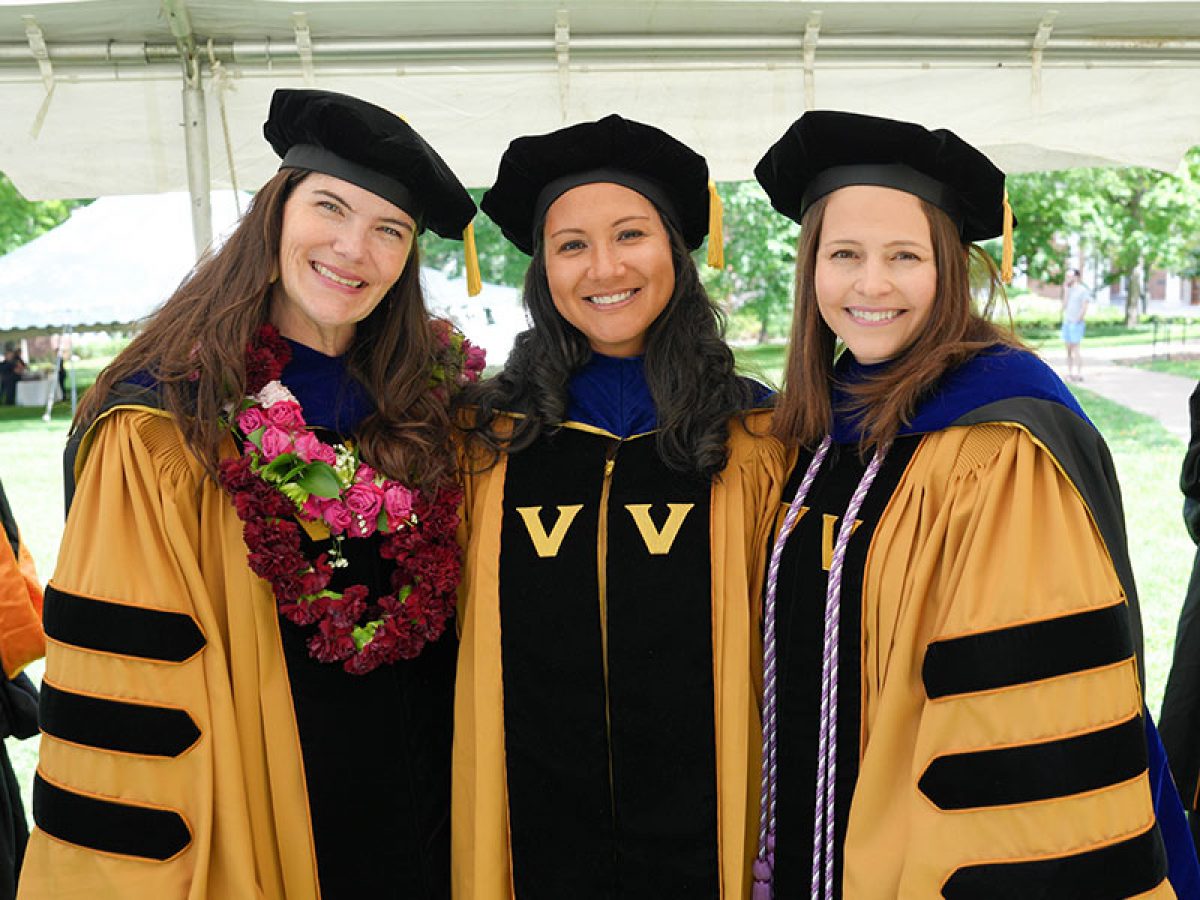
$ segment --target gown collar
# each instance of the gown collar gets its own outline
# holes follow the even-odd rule
[[[616,358],[594,353],[588,363],[571,377],[568,385],[569,403],[566,417],[568,421],[596,427],[622,438],[653,431],[657,426],[657,411],[645,377],[643,357]]]

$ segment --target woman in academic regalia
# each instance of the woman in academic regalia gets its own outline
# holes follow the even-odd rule
[[[1179,846],[1178,802],[1157,746],[1150,752],[1138,670],[1140,631],[1117,486],[1104,442],[1052,370],[973,308],[972,277],[997,294],[997,269],[973,242],[1001,235],[1011,227],[1002,171],[951,132],[851,113],[806,112],[767,153],[755,171],[777,210],[801,224],[793,333],[774,432],[795,449],[766,595],[763,803],[754,897],[874,898],[1173,897],[1163,839],[1169,823]],[[1195,857],[1182,854],[1170,874],[1180,896],[1195,896]],[[1176,814],[1170,823],[1155,818],[1157,802]]]
[[[709,232],[710,198],[706,161],[657,128],[612,115],[601,120],[512,141],[482,207],[515,246],[532,257],[523,292],[533,327],[519,336],[503,373],[463,394],[466,435],[465,563],[454,748],[454,884],[458,900],[742,897],[748,885],[748,833],[758,722],[753,686],[758,627],[753,608],[778,487],[759,473],[780,470],[782,460],[762,413],[751,412],[765,398],[762,387],[738,376],[690,254]]]
[[[449,897],[449,767],[456,640],[450,625],[457,576],[455,459],[450,441],[449,395],[472,368],[461,339],[423,307],[416,238],[423,228],[454,237],[471,222],[475,204],[444,163],[407,123],[371,103],[329,92],[280,90],[274,96],[264,135],[284,161],[225,244],[204,256],[183,284],[99,379],[74,424],[68,479],[74,490],[57,568],[45,595],[45,625],[50,642],[41,710],[44,735],[34,793],[35,823],[21,882],[21,898],[388,898],[420,900]]]

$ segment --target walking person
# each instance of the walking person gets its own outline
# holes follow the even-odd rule
[[[1083,382],[1083,371],[1081,345],[1086,329],[1085,317],[1092,296],[1091,291],[1082,283],[1080,269],[1069,267],[1064,283],[1062,302],[1062,318],[1061,335],[1067,350],[1068,372],[1069,381]]]
[[[1160,719],[1160,728],[1170,765],[1184,802],[1193,839],[1200,849],[1200,383],[1189,397],[1190,439],[1181,467],[1180,486],[1183,497],[1183,521],[1189,535],[1198,547],[1177,625],[1172,663],[1164,695]]]

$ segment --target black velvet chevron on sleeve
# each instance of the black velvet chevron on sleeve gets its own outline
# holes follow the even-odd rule
[[[185,849],[191,843],[191,833],[181,815],[173,811],[137,805],[85,795],[57,786],[36,775],[33,788],[33,810],[35,823],[48,834],[60,840],[96,851],[160,861],[169,859]]]
[[[194,619],[185,614],[134,606],[86,597],[61,590],[51,584],[45,590],[44,625],[47,636],[53,640],[80,648],[168,663],[179,663],[191,658],[205,646],[206,641]]]
[[[42,686],[40,713],[42,730],[49,735],[64,741],[105,750],[158,757],[178,757],[196,743],[201,733],[193,719],[185,710],[90,696],[64,690],[44,681]]]
[[[1128,614],[1124,603],[1038,622],[998,629],[968,636],[931,642],[927,649],[922,669],[922,676],[927,696],[932,700],[958,695],[1010,687],[1117,663],[1135,654],[1128,626]]]
[[[941,892],[946,900],[1105,900],[1119,900],[1142,895],[1159,885],[1167,876],[1168,866],[1166,853],[1158,825],[1141,834],[1115,844],[1077,854],[1030,861],[982,864],[960,868],[948,879]]]
[[[1124,722],[1086,734],[1017,746],[938,756],[931,762],[919,780],[919,788],[940,810],[957,810],[1025,803],[1079,794],[1128,781],[1147,769],[1144,724],[1139,715]]]

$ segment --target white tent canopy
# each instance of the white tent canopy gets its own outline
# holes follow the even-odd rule
[[[30,197],[79,196],[187,189],[181,61],[192,47],[206,112],[210,173],[216,185],[230,186],[229,157],[241,188],[260,184],[277,165],[259,128],[273,88],[311,84],[366,96],[406,116],[472,185],[489,184],[500,151],[511,137],[617,111],[665,126],[708,154],[718,179],[747,178],[758,155],[806,105],[856,109],[953,127],[1011,169],[1089,163],[1144,163],[1172,169],[1186,148],[1200,142],[1200,5],[1190,0],[1015,2],[940,0],[790,2],[786,0],[281,0],[0,0],[0,92],[6,125],[0,138],[0,166]]]
[[[717,180],[747,179],[758,156],[805,107],[847,108],[953,128],[1010,171],[1097,164],[1143,164],[1173,170],[1186,148],[1200,142],[1200,5],[1190,0],[1007,2],[1000,0],[825,0],[352,0],[0,0],[0,166],[29,198],[191,190],[201,220],[209,185],[257,188],[278,164],[260,134],[272,89],[308,85],[354,93],[401,113],[436,146],[468,184],[490,184],[499,154],[510,138],[617,111],[664,127],[707,154]]]
[[[195,264],[190,221],[190,201],[187,193],[104,197],[75,210],[65,222],[0,258],[0,333],[57,330],[99,330],[128,327],[146,317],[169,296]],[[238,216],[233,192],[221,191],[211,197],[214,225],[218,235],[230,229]],[[244,210],[250,197],[243,195],[240,206]]]
[[[105,197],[74,211],[66,222],[0,258],[0,334],[69,329],[77,331],[129,327],[150,315],[173,291],[194,265],[188,194],[177,192],[164,194]],[[454,321],[473,341],[487,349],[490,361],[504,361],[516,334],[528,326],[516,288],[485,284],[481,295],[469,299],[464,279],[450,279],[435,269],[423,268],[422,280],[429,307]],[[236,223],[237,209],[232,191],[214,192],[211,201],[218,238]],[[241,207],[244,211],[249,196],[241,196]]]

